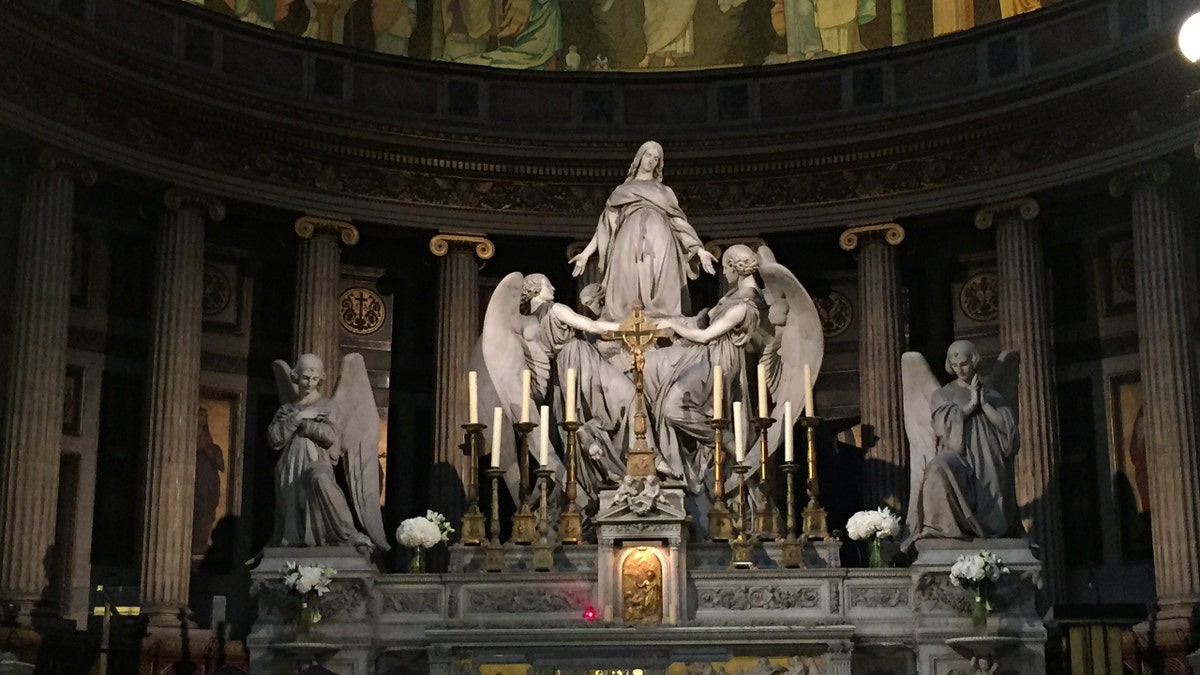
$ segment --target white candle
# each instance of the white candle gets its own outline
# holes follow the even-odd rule
[[[758,379],[758,406],[760,418],[767,418],[769,413],[768,406],[767,381],[765,364],[760,362],[757,369]]]
[[[531,370],[525,369],[522,373],[522,389],[521,412],[521,423],[527,423],[530,421],[531,378]]]
[[[495,407],[493,417],[491,452],[491,468],[499,468],[500,464],[501,428],[503,420],[502,407]]]
[[[576,370],[573,368],[568,368],[566,381],[565,404],[565,422],[576,422],[576,417],[575,407],[576,405]]]
[[[734,446],[736,463],[740,464],[744,462],[745,454],[745,449],[743,439],[742,401],[735,401],[732,405],[732,409],[734,432]]]
[[[713,412],[712,417],[716,420],[722,419],[723,415],[723,372],[720,365],[713,365]]]
[[[805,404],[804,408],[806,417],[815,417],[815,406],[813,390],[813,384],[810,365],[806,363],[804,367]]]
[[[540,465],[544,467],[548,464],[549,440],[549,406],[540,406],[540,432],[539,461]]]
[[[468,375],[469,395],[469,423],[474,424],[478,424],[478,396],[477,375],[476,371],[469,371]]]
[[[784,405],[784,452],[785,462],[790,463],[794,463],[793,414],[791,401],[786,401]]]

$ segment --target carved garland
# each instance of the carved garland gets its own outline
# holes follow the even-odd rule
[[[723,609],[735,611],[744,611],[774,609],[817,608],[820,603],[820,591],[816,588],[807,588],[760,586],[745,586],[734,588],[712,589],[701,589],[698,594],[698,606],[702,609]]]

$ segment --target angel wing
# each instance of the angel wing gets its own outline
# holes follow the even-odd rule
[[[920,489],[928,462],[937,454],[936,440],[932,426],[931,397],[940,385],[923,355],[918,352],[906,352],[901,356],[902,386],[905,430],[909,441],[910,455],[910,485],[907,523],[913,523]]]
[[[1000,354],[987,379],[986,386],[997,391],[1004,399],[1005,403],[1014,411],[1014,416],[1019,419],[1018,393],[1020,362],[1019,352],[1012,350],[1006,350]]]
[[[759,362],[765,365],[769,387],[774,404],[770,416],[781,420],[785,402],[791,401],[795,412],[801,410],[805,402],[804,365],[809,365],[812,378],[816,380],[823,360],[824,338],[818,310],[809,294],[789,270],[776,262],[773,254],[767,246],[760,246],[757,251],[759,262],[759,274],[764,282],[763,294],[768,306],[765,325],[770,336],[765,345]],[[775,424],[768,432],[768,452],[773,452],[783,438],[783,424]],[[761,463],[757,448],[747,453],[747,462],[754,467]]]
[[[378,450],[380,437],[380,419],[363,357],[355,352],[343,357],[340,377],[332,399],[339,429],[344,469],[350,493],[349,501],[357,517],[358,523],[380,550],[390,550],[381,518],[380,500],[381,482]]]
[[[278,359],[273,362],[272,366],[279,397],[281,404],[286,404],[295,401],[298,396],[298,385],[291,379],[292,367],[284,360]]]

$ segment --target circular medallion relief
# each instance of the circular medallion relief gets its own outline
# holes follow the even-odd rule
[[[202,287],[202,313],[206,318],[218,315],[229,306],[232,296],[232,285],[224,271],[217,267],[209,264],[205,264],[203,270]]]
[[[993,271],[982,271],[974,274],[964,283],[960,290],[959,297],[960,310],[970,319],[977,322],[983,322],[995,320],[998,315],[998,275]]]
[[[339,304],[339,315],[341,326],[347,331],[356,335],[370,335],[380,330],[386,320],[386,306],[381,296],[372,289],[364,287],[349,287],[341,293]]]
[[[854,308],[848,297],[837,291],[831,291],[827,298],[813,298],[821,321],[824,337],[831,338],[840,335],[846,331],[852,322],[854,314]]]

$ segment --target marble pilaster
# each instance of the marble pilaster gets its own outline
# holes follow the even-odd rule
[[[22,614],[28,614],[48,584],[45,556],[54,544],[69,314],[70,257],[76,180],[90,186],[96,182],[96,172],[89,164],[50,148],[41,153],[36,167],[27,180],[17,243],[15,284],[11,298],[12,316],[3,441],[0,453],[0,598],[19,603]]]
[[[1200,603],[1200,441],[1196,413],[1200,406],[1196,368],[1195,337],[1189,311],[1194,307],[1194,283],[1185,266],[1184,212],[1170,180],[1172,172],[1166,163],[1158,162],[1137,167],[1113,178],[1109,186],[1112,196],[1131,195],[1139,355],[1144,401],[1155,580],[1158,603],[1156,622],[1161,632],[1176,624],[1183,632]]]
[[[430,508],[441,510],[453,523],[459,520],[463,511],[463,497],[469,469],[460,447],[464,437],[461,425],[468,421],[468,377],[472,350],[477,339],[480,314],[478,260],[489,260],[495,253],[494,244],[483,235],[442,233],[433,237],[430,242],[431,253],[442,258],[437,305],[438,315],[435,414],[435,439],[430,491]],[[480,412],[481,421],[487,424],[486,415]]]
[[[899,224],[887,223],[848,228],[840,235],[839,244],[846,251],[857,251],[860,321],[860,356],[859,369],[861,421],[864,427],[864,443],[867,447],[864,469],[864,505],[870,508],[886,505],[901,513],[906,506],[909,475],[902,406],[900,361],[903,350],[901,295],[896,246],[904,240],[905,232]],[[871,430],[871,443],[867,439],[866,429]]]
[[[180,611],[186,611],[189,583],[197,417],[199,394],[205,221],[223,219],[225,206],[214,198],[174,187],[165,194],[156,247],[149,387],[148,433],[141,555],[141,587],[143,611],[149,612],[152,626],[178,627]]]
[[[350,222],[320,217],[304,216],[295,221],[295,232],[302,239],[297,252],[293,360],[302,354],[311,353],[321,358],[326,370],[326,390],[330,391],[337,378],[340,366],[339,297],[338,287],[341,273],[339,242],[350,247],[359,241],[359,232]]]
[[[1017,351],[1021,358],[1017,407],[1021,446],[1015,461],[1015,480],[1018,503],[1031,540],[1039,546],[1044,576],[1043,598],[1050,603],[1061,601],[1064,587],[1063,527],[1059,481],[1060,456],[1054,357],[1046,270],[1037,221],[1039,204],[1027,197],[983,207],[975,217],[976,226],[983,230],[995,226],[999,289],[999,324],[1001,349]]]

